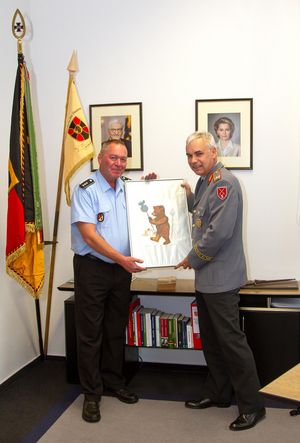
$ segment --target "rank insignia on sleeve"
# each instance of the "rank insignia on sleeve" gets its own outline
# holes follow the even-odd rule
[[[98,213],[97,217],[97,221],[99,222],[103,222],[104,220],[104,214],[102,213]]]
[[[90,179],[87,179],[84,181],[79,185],[81,187],[79,188],[85,189],[94,183],[95,183],[93,179],[89,178]]]
[[[221,187],[218,187],[217,190],[217,195],[220,200],[225,200],[227,197],[228,193],[227,191],[227,187],[225,186]]]

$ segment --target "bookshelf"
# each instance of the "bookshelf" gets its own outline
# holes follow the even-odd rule
[[[246,334],[254,355],[261,383],[266,384],[296,364],[300,362],[300,308],[290,308],[288,303],[292,300],[300,300],[300,293],[297,282],[287,283],[280,288],[275,285],[248,285],[240,290],[241,299],[240,306],[241,325]],[[176,279],[176,285],[159,287],[157,279],[145,278],[137,278],[132,281],[131,288],[132,295],[153,298],[153,308],[155,304],[155,299],[160,300],[166,297],[173,297],[194,298],[194,280],[182,279]],[[70,296],[65,302],[66,363],[67,379],[70,383],[78,383],[76,355],[75,321],[74,316],[74,297]],[[138,346],[126,346],[125,353],[125,368],[137,368],[139,360],[139,353],[150,348],[140,350]],[[73,292],[74,288],[73,282],[68,281],[57,288],[61,291]],[[152,347],[150,351],[159,355],[157,362],[163,361],[162,354],[170,349]],[[184,364],[184,353],[188,350],[177,348],[169,351],[181,354],[181,364]],[[287,307],[277,307],[273,300],[287,301]],[[199,355],[195,358],[201,365],[200,350],[194,350]]]

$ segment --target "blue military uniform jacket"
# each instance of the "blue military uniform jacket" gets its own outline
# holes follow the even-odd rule
[[[247,281],[245,257],[243,248],[242,233],[243,201],[239,181],[219,162],[214,166],[209,174],[204,178],[199,178],[194,195],[188,198],[188,205],[193,217],[192,237],[193,247],[188,256],[188,260],[195,271],[195,286],[197,291],[209,293],[225,292],[243,286]]]
[[[98,253],[85,243],[76,225],[77,222],[86,222],[96,225],[96,229],[100,236],[115,249],[126,256],[130,255],[130,250],[128,229],[124,185],[123,179],[119,178],[116,183],[116,190],[112,189],[100,172],[96,171],[85,181],[75,187],[72,197],[71,210],[71,247],[75,254],[81,255],[92,254],[106,262],[112,263],[111,259]]]

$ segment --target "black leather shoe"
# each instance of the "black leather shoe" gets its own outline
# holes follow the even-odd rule
[[[95,401],[87,400],[85,398],[83,406],[82,417],[85,421],[90,422],[99,422],[101,418],[99,406],[99,401]]]
[[[123,388],[116,390],[112,390],[113,393],[115,397],[116,397],[121,401],[126,403],[131,404],[138,402],[138,397],[136,394],[129,391],[125,388]]]
[[[204,409],[215,406],[216,407],[222,408],[226,408],[231,406],[231,402],[222,402],[224,403],[219,402],[215,402],[210,399],[206,398],[204,399],[198,400],[194,400],[186,401],[185,403],[185,407],[193,409]]]
[[[247,414],[241,414],[235,421],[230,424],[229,428],[234,431],[243,430],[248,429],[255,426],[258,421],[265,417],[266,413],[266,412],[265,408],[260,409],[260,410],[253,413]]]

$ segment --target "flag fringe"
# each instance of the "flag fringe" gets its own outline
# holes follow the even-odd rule
[[[32,295],[34,299],[38,299],[44,283],[44,278],[42,279],[40,284],[38,288],[36,290],[21,277],[20,275],[10,268],[8,264],[7,263],[6,270],[7,274],[15,280],[23,287]]]
[[[26,245],[25,242],[22,244],[16,249],[7,256],[6,259],[7,266],[8,266],[24,253],[26,249]]]

